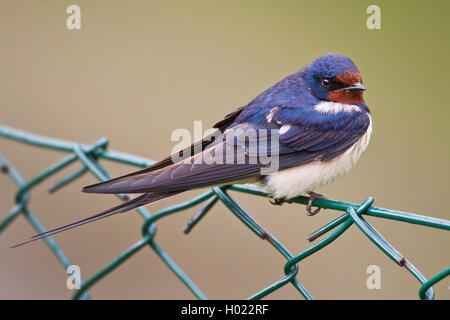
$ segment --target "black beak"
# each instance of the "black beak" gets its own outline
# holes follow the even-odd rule
[[[359,83],[355,83],[350,86],[343,88],[341,88],[339,89],[333,91],[336,92],[347,90],[366,90],[366,89],[362,84],[358,82]]]

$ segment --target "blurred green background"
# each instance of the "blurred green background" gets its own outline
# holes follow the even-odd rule
[[[378,206],[448,219],[449,143],[449,5],[447,1],[61,1],[4,1],[0,3],[1,70],[0,75],[0,123],[41,134],[89,144],[103,136],[109,137],[111,149],[155,159],[165,157],[176,143],[169,140],[175,128],[193,129],[193,120],[204,120],[204,130],[230,111],[248,102],[261,92],[324,53],[337,52],[351,57],[360,69],[367,89],[365,99],[373,114],[374,130],[369,148],[352,172],[319,191],[330,198],[359,203],[370,195]],[[278,253],[243,226],[221,203],[187,236],[180,231],[197,208],[160,220],[156,240],[211,299],[246,298],[281,278],[285,261]],[[376,248],[355,226],[331,245],[300,264],[299,278],[314,297],[329,299],[417,299],[419,284],[407,271],[397,266]],[[15,250],[8,247],[36,233],[20,216],[0,236],[0,299],[46,298],[67,299],[74,293],[65,287],[67,275],[42,241]],[[83,279],[91,276],[141,237],[142,217],[130,212],[55,237],[74,264],[80,265]],[[103,299],[188,299],[194,297],[150,250],[144,249],[91,289],[92,298]],[[46,194],[49,184],[73,171],[73,166],[33,190],[30,208],[47,227],[59,226],[117,204],[118,200],[112,196],[81,194],[80,187],[97,181],[89,174],[53,195]],[[236,193],[238,201],[295,255],[310,246],[305,236],[338,215],[329,209],[309,218],[301,205],[270,206],[266,199]],[[375,227],[429,278],[450,265],[449,236],[444,231],[368,217]],[[0,138],[0,151],[26,178],[30,178],[62,157],[61,153],[26,146]],[[16,187],[7,176],[0,176],[0,214],[6,214],[12,206]],[[68,30],[65,25],[67,6],[75,3],[81,7],[81,30]],[[366,267],[373,264],[381,267],[381,290],[367,290]],[[372,3],[381,7],[381,30],[368,30],[366,9]],[[203,192],[197,190],[147,206],[153,211]],[[291,299],[301,297],[292,286],[288,285],[267,297],[275,299]],[[435,286],[437,299],[450,299],[449,278]],[[106,165],[115,176],[129,172],[132,167],[110,163]]]

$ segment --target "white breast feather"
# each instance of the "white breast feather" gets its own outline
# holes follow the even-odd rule
[[[323,101],[318,104],[314,106],[314,110],[319,112],[322,113],[333,113],[335,114],[343,112],[360,112],[362,111],[360,107],[356,105],[345,104],[334,102],[327,102]]]
[[[349,171],[356,163],[359,159],[363,151],[367,148],[372,130],[372,122],[369,114],[370,123],[366,133],[351,147],[342,154],[331,160],[322,162],[318,160],[301,166],[282,170],[271,175],[267,178],[267,183],[264,187],[265,191],[272,194],[276,198],[285,198],[289,199],[315,190],[320,187],[333,181],[336,177]],[[351,112],[356,111],[355,106],[360,112],[359,106],[342,105],[349,106],[344,112]],[[328,112],[335,112],[334,110],[342,106],[338,106],[330,107],[328,104]],[[323,113],[325,111],[325,107],[322,103],[317,106]]]

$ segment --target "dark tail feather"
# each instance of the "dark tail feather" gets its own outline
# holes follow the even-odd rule
[[[40,234],[35,235],[26,241],[13,246],[10,248],[15,248],[40,239],[68,230],[78,227],[91,222],[111,216],[116,214],[125,212],[139,207],[149,203],[157,201],[175,194],[176,193],[148,193],[141,195],[126,202],[120,204],[114,207],[89,217],[74,222],[60,227],[55,228]]]

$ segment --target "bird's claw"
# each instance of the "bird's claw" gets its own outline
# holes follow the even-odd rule
[[[273,205],[281,205],[286,201],[283,199],[278,198],[274,198],[271,200],[268,201]]]
[[[310,196],[306,209],[308,217],[309,216],[313,216],[319,212],[320,212],[321,208],[319,207],[314,210],[312,210],[312,206],[313,202],[317,199],[327,199],[327,198],[320,194],[314,192],[310,192],[309,194]]]

